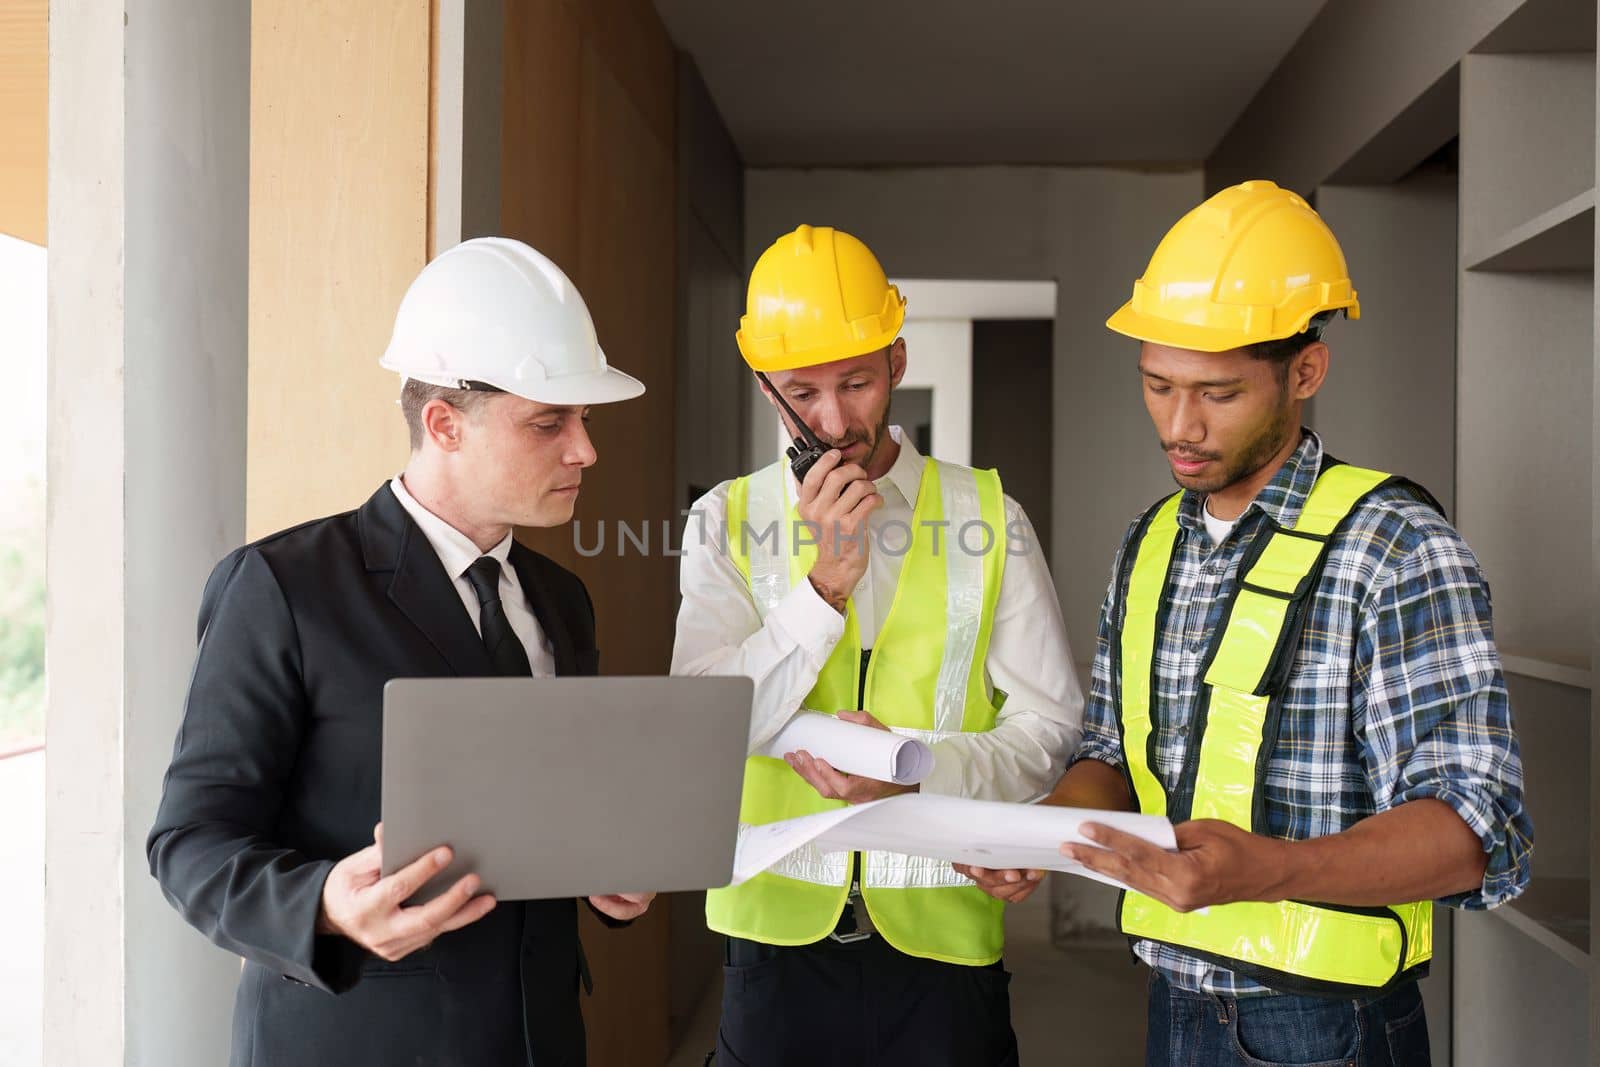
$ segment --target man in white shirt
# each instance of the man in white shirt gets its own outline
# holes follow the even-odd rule
[[[828,449],[799,482],[785,462],[717,487],[699,502],[684,546],[674,674],[745,674],[756,685],[741,823],[753,825],[887,796],[908,788],[842,773],[806,751],[775,759],[757,755],[801,708],[920,737],[932,744],[934,768],[916,789],[942,794],[1021,802],[1046,794],[1079,741],[1083,704],[1052,583],[1031,526],[1018,504],[1002,494],[998,475],[923,458],[889,418],[890,393],[906,371],[902,300],[864,243],[841,231],[803,226],[771,246],[752,273],[739,347],[777,409],[776,393]],[[1000,907],[946,864],[883,852],[852,856],[803,850],[747,883],[708,894],[708,923],[729,937],[718,1064],[1001,1064],[1014,1062]]]

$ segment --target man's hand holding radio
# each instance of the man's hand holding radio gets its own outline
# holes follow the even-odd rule
[[[868,561],[867,517],[884,501],[860,465],[842,462],[842,452],[831,449],[815,463],[800,486],[797,507],[798,516],[811,526],[810,535],[817,545],[817,558],[807,577],[820,596],[843,615],[848,598],[865,572]]]

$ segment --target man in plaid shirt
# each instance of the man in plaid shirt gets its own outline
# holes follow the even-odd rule
[[[1367,935],[1359,924],[1437,900],[1451,907],[1492,908],[1518,895],[1529,882],[1532,824],[1522,803],[1522,767],[1493,633],[1489,594],[1475,557],[1424,490],[1400,479],[1374,478],[1324,540],[1320,563],[1308,576],[1296,628],[1285,628],[1277,655],[1285,669],[1255,689],[1273,701],[1255,750],[1219,791],[1197,772],[1202,736],[1232,713],[1219,703],[1208,670],[1264,543],[1278,530],[1304,536],[1306,507],[1320,474],[1339,469],[1300,414],[1329,372],[1322,329],[1336,311],[1360,314],[1341,251],[1318,215],[1296,195],[1259,181],[1221,192],[1179,221],[1136,286],[1134,298],[1107,324],[1142,341],[1139,365],[1146,404],[1182,495],[1156,507],[1131,526],[1119,552],[1100,622],[1084,736],[1075,760],[1046,803],[1095,808],[1152,810],[1174,817],[1178,849],[1174,854],[1104,827],[1085,827],[1095,846],[1065,844],[1062,853],[1129,886],[1118,917],[1136,953],[1152,967],[1147,1064],[1426,1064],[1430,1060],[1417,978],[1427,972],[1427,910],[1418,910],[1392,974],[1364,976],[1348,961]],[[1041,873],[961,868],[994,896],[1014,902],[1029,895]],[[1197,795],[1197,780],[1216,792],[1246,791],[1251,802],[1237,823],[1221,817],[1181,819],[1208,799]],[[1170,549],[1164,568],[1146,570],[1141,593],[1131,592],[1135,560],[1143,561],[1165,512]],[[1155,615],[1148,657],[1141,661],[1137,617],[1142,595]],[[1151,926],[1129,923],[1131,901],[1154,901],[1145,910],[1167,937],[1138,936]],[[1149,672],[1148,696],[1118,669],[1131,654]],[[1315,957],[1347,963],[1351,977],[1329,982]],[[1324,923],[1294,927],[1286,916],[1312,910]]]

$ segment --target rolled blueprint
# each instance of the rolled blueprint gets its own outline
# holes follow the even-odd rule
[[[760,754],[782,759],[786,753],[802,750],[822,759],[838,771],[900,785],[913,785],[921,782],[933,768],[933,756],[930,746],[917,739],[838,719],[830,715],[804,710],[798,712]]]

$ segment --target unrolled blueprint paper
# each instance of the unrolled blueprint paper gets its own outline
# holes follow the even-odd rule
[[[811,711],[800,711],[760,753],[775,758],[782,758],[786,753],[803,750],[845,773],[901,785],[913,785],[921,782],[932,769],[933,755],[928,745],[917,739],[838,719],[833,716]]]
[[[884,850],[992,868],[1032,868],[1062,871],[1127,888],[1062,856],[1058,847],[1065,842],[1092,845],[1079,831],[1085,822],[1095,822],[1139,837],[1169,851],[1177,847],[1172,827],[1167,818],[1142,814],[1009,803],[924,794],[907,794],[743,829],[735,859],[734,885],[749,879],[809,843],[826,852]]]

